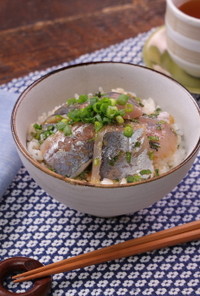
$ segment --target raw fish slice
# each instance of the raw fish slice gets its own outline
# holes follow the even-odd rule
[[[134,131],[133,135],[129,138],[123,135],[123,127],[116,127],[112,126],[106,127],[103,131],[99,133],[95,140],[94,157],[92,172],[92,182],[97,183],[106,178],[112,180],[120,180],[130,175],[138,174],[141,170],[149,170],[153,173],[154,169],[151,161],[148,155],[148,142],[147,138],[145,134],[145,126],[136,124],[132,124]]]
[[[72,127],[72,136],[65,136],[63,132],[57,132],[49,137],[42,143],[41,147],[41,151],[43,155],[44,161],[50,168],[59,174],[72,178],[77,176],[84,171],[87,166],[91,163],[93,154],[94,140],[94,130],[93,125],[89,124],[78,124]]]
[[[127,102],[128,104],[132,104],[133,106],[133,110],[130,112],[126,113],[123,117],[124,119],[128,119],[128,120],[140,117],[143,114],[142,109],[138,102],[134,99],[136,98],[128,94],[129,98]],[[110,98],[116,99],[123,94],[116,92],[108,92],[110,93],[106,93],[105,96],[112,97]],[[120,109],[124,109],[124,105],[121,105],[117,104],[117,107]]]
[[[151,118],[143,116],[138,120],[142,123],[146,125],[146,133],[149,138],[150,148],[150,149],[153,153],[155,161],[160,160],[162,160],[172,156],[175,152],[177,149],[178,143],[178,139],[177,135],[170,124],[162,120],[159,120],[155,118]],[[158,140],[154,141],[157,137]]]
[[[62,106],[55,110],[54,114],[52,115],[62,115],[66,114],[75,109],[78,109],[86,107],[89,104],[87,103],[81,103],[83,104],[77,103],[69,105],[66,103],[67,104],[63,104]]]
[[[59,121],[60,121],[60,116],[67,116],[68,113],[73,110],[83,108],[87,106],[89,104],[87,103],[77,104],[79,103],[69,105],[66,103],[62,105],[55,110],[52,115],[49,116],[45,121],[45,123],[55,123]]]

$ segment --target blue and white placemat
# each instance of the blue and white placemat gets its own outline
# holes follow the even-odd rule
[[[34,258],[45,264],[58,261],[66,258],[90,251],[181,224],[200,219],[200,154],[188,174],[176,188],[162,199],[153,205],[136,213],[113,218],[103,218],[95,217],[81,213],[69,208],[55,200],[42,190],[29,175],[25,168],[21,167],[15,178],[7,189],[0,203],[0,260],[15,256],[26,256]],[[200,241],[193,242],[125,258],[53,276],[52,289],[50,295],[55,296],[77,296],[140,295],[166,296],[173,295],[200,295]],[[20,94],[25,88],[42,75],[60,67],[83,62],[98,61],[119,61],[142,64],[142,57],[141,52],[145,41],[152,31],[138,35],[136,38],[131,38],[105,49],[100,50],[93,53],[84,55],[73,61],[43,71],[31,73],[25,77],[16,79],[0,87],[3,90]],[[30,283],[24,283],[20,284],[8,284],[8,288],[15,292],[24,292]]]

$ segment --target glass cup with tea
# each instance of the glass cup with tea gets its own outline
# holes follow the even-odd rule
[[[189,74],[196,77],[200,77],[200,0],[166,0],[166,8],[165,21],[167,44],[167,48],[170,55],[173,60],[184,70]]]

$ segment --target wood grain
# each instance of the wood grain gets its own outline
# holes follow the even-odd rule
[[[4,83],[14,78],[25,75],[32,71],[44,69],[78,57],[82,54],[88,53],[122,41],[127,38],[134,37],[139,33],[144,32],[155,26],[158,26],[164,23],[165,0],[107,0],[103,1],[95,0],[5,0],[0,2],[0,84]]]
[[[159,249],[200,239],[200,220],[199,220],[184,224],[171,228],[167,229],[154,233],[141,237],[133,239],[117,244],[113,245],[90,252],[66,259],[41,267],[13,276],[14,282],[18,282],[35,279],[49,275],[51,275],[62,272],[70,271],[76,269],[85,267],[90,265],[97,264],[134,255]]]

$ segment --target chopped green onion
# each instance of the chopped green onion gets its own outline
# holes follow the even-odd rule
[[[103,120],[102,120],[104,124],[110,124],[111,123],[111,119],[107,118],[108,117],[103,117]]]
[[[97,97],[93,97],[88,99],[90,100],[89,101],[90,105],[94,105],[97,101],[98,103],[99,98]]]
[[[151,170],[148,169],[144,170],[146,169],[140,171],[141,176],[142,175],[148,175],[152,173]]]
[[[115,99],[111,98],[110,97],[111,106],[115,106],[117,103]]]
[[[80,118],[80,110],[79,109],[75,109],[71,111],[66,115],[74,122],[78,122],[81,121]]]
[[[89,106],[86,107],[79,110],[79,113],[77,113],[78,116],[80,121],[81,121],[85,122],[85,120],[91,119],[91,107]],[[90,120],[89,121],[90,123]]]
[[[72,133],[71,127],[65,122],[61,121],[57,123],[56,126],[57,130],[62,131],[63,131],[64,135],[67,136],[71,135]]]
[[[107,117],[112,118],[115,116],[118,110],[119,109],[115,106],[108,106],[106,112]]]
[[[47,128],[48,131],[52,131],[54,129],[54,125],[48,125]]]
[[[161,108],[157,108],[154,112],[148,115],[148,117],[153,118],[159,117],[158,116],[162,110]]]
[[[42,130],[42,125],[36,123],[32,126],[37,130]]]
[[[95,158],[94,161],[94,166],[96,166],[100,165],[101,161],[100,158]]]
[[[97,113],[99,113],[101,110],[101,103],[99,102],[95,102],[92,106],[93,110]]]
[[[159,169],[155,169],[155,176],[159,176]]]
[[[159,147],[160,149],[159,137],[157,136],[150,136],[148,137],[149,141],[150,148],[154,149],[154,150],[158,151]]]
[[[158,130],[162,130],[164,124],[166,124],[166,121],[161,120],[157,122],[156,125],[156,129]]]
[[[125,107],[125,112],[129,113],[133,111],[134,109],[134,108],[133,104],[126,104]]]
[[[56,124],[56,128],[60,131],[63,131],[66,125],[66,123],[61,121]]]
[[[100,114],[96,114],[98,115],[95,115],[95,119],[100,122],[102,122],[102,116],[101,118]]]
[[[136,148],[141,146],[141,142],[140,141],[136,141],[134,147]]]
[[[99,102],[104,103],[108,103],[106,104],[111,105],[111,101],[110,97],[105,97],[99,100],[101,101]]]
[[[154,151],[148,151],[148,155],[150,160],[153,160],[154,158]]]
[[[95,128],[96,133],[97,132],[103,127],[103,123],[98,121],[96,121],[94,122]]]
[[[124,128],[123,135],[127,137],[131,137],[133,135],[133,131],[134,132],[132,127],[131,126],[127,126]]]
[[[160,147],[160,143],[155,141],[149,141],[150,148],[154,149],[154,150],[158,151],[158,150]]]
[[[71,127],[67,124],[64,128],[63,131],[64,135],[67,136],[71,135],[72,133]]]
[[[123,117],[126,113],[124,109],[122,109],[118,111],[118,115],[122,116]]]
[[[69,98],[66,102],[67,105],[72,105],[76,103],[77,102],[76,98]]]
[[[138,182],[142,180],[141,176],[140,176],[136,174],[132,176],[131,175],[126,177],[127,183],[131,183]]]
[[[115,120],[118,122],[116,123],[123,124],[124,122],[124,120],[122,116],[119,115],[115,117]]]
[[[151,141],[159,141],[159,137],[157,136],[148,136],[148,139]]]
[[[118,103],[116,104],[122,105],[126,105],[127,102],[129,98],[129,96],[124,94],[123,94],[119,95],[119,96],[116,101]]]
[[[125,156],[126,158],[127,163],[130,164],[131,162],[132,155],[131,152],[126,152]]]
[[[51,131],[45,130],[47,131],[45,131],[40,134],[40,141],[43,141],[48,137],[54,133]]]
[[[69,121],[69,119],[65,118],[64,118],[60,120],[62,121],[60,122],[68,123]]]
[[[80,95],[78,99],[77,98],[77,103],[81,104],[84,103],[88,100],[88,96],[86,95]]]
[[[155,111],[159,113],[163,110],[162,109],[158,107],[158,109],[157,107]]]
[[[102,103],[100,107],[100,112],[101,112],[106,115],[108,107],[109,107],[109,103],[105,103],[107,102],[103,103]]]
[[[109,160],[109,165],[114,166],[116,162],[119,158],[121,154],[121,152],[119,152],[119,154],[110,159]]]
[[[112,124],[115,122],[122,124],[125,122],[123,117],[127,112],[131,112],[134,107],[132,104],[128,104],[129,96],[124,94],[120,94],[117,99],[107,96],[103,96],[99,91],[94,97],[89,97],[86,95],[80,95],[78,99],[72,98],[68,99],[67,104],[69,105],[77,103],[81,104],[88,101],[88,105],[83,108],[75,108],[67,113],[67,118],[62,119],[56,127],[59,130],[63,131],[65,127],[63,123],[71,125],[78,122],[91,123],[95,125],[95,130],[98,131],[106,124]],[[124,127],[124,135],[127,137],[131,137],[133,133],[133,130],[131,126]],[[119,110],[116,104],[124,106]]]

